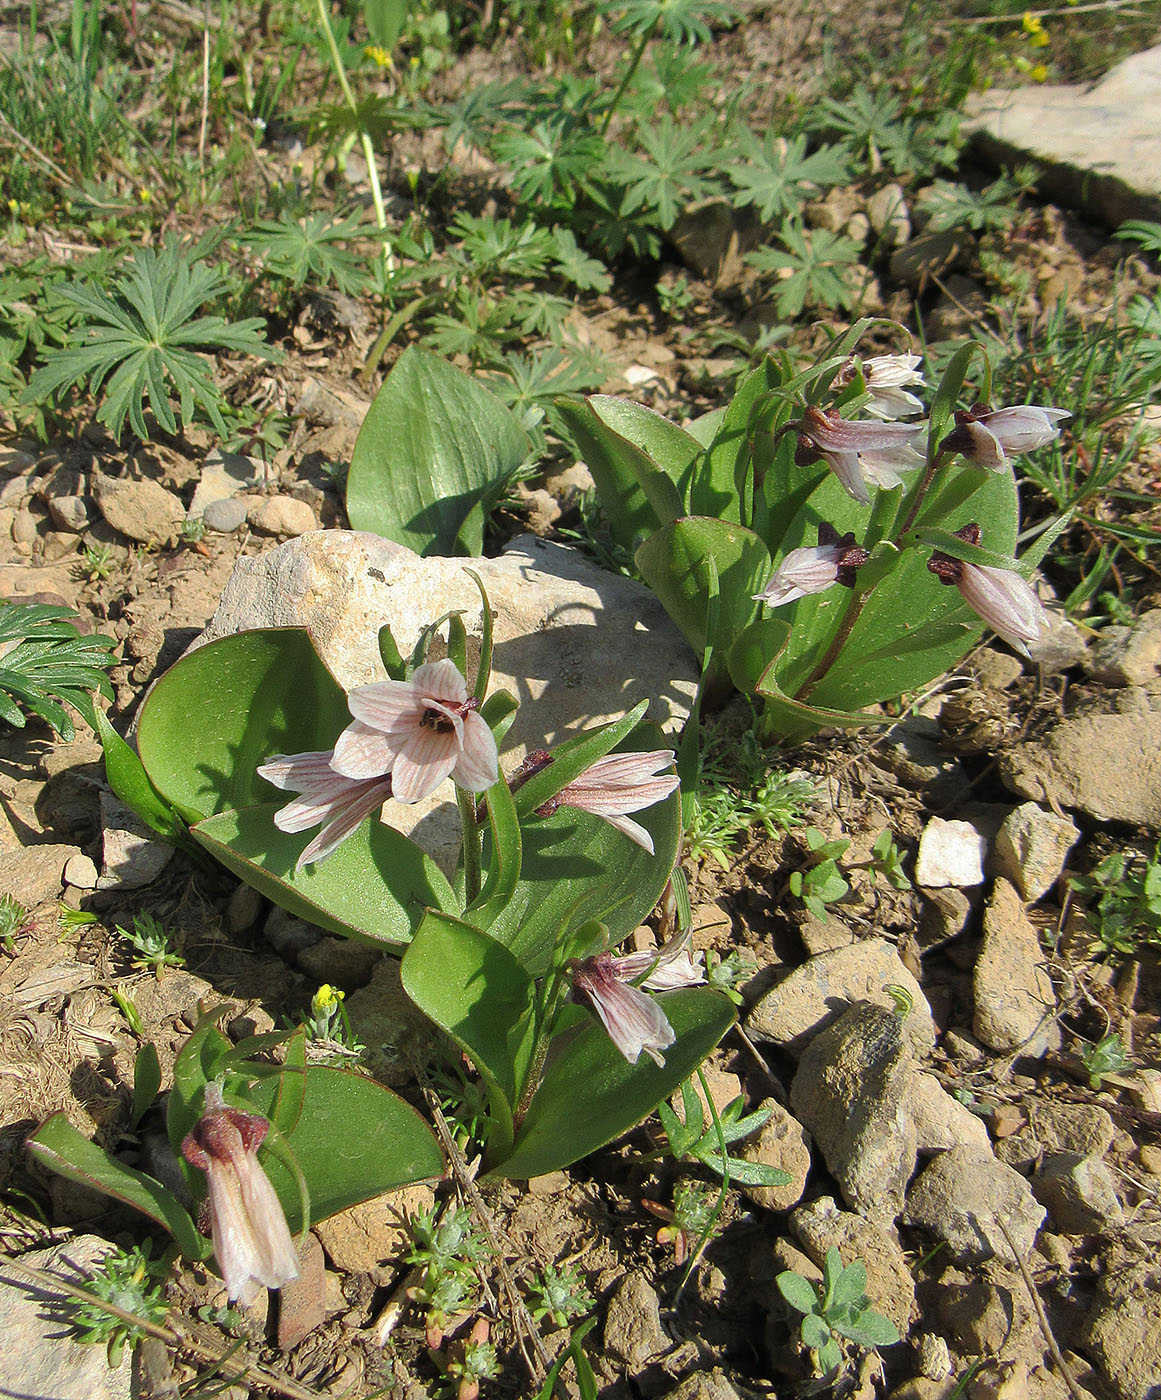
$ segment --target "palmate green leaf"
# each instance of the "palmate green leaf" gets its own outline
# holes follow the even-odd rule
[[[262,262],[264,275],[286,280],[297,290],[308,282],[317,289],[334,288],[341,294],[356,297],[366,292],[370,284],[369,259],[363,252],[339,245],[382,240],[386,234],[366,222],[361,212],[338,218],[320,209],[297,219],[284,211],[277,220],[257,220],[248,230],[244,243]]]
[[[74,624],[75,616],[66,609],[48,605],[0,603],[0,643],[18,642],[0,658],[0,717],[18,729],[25,727],[24,707],[45,720],[68,741],[75,736],[75,728],[64,705],[72,706],[94,728],[96,721],[91,697],[94,691],[113,697],[106,671],[114,662],[114,640],[101,634],[81,635]]]
[[[706,172],[720,168],[722,153],[714,149],[712,138],[713,118],[708,116],[692,124],[680,124],[666,111],[656,124],[639,126],[636,135],[642,151],[613,147],[606,168],[610,176],[626,184],[627,192],[623,208],[629,213],[646,206],[655,211],[660,228],[671,229],[682,207],[703,198],[718,188],[718,181],[706,178]]]
[[[648,35],[658,28],[663,36],[670,41],[689,44],[708,42],[712,37],[712,24],[731,25],[738,19],[737,9],[722,0],[603,0],[597,7],[600,13],[613,17],[611,27],[617,34]]]
[[[727,998],[707,988],[697,986],[657,997],[678,1038],[665,1053],[665,1066],[658,1066],[643,1055],[635,1066],[628,1063],[598,1023],[586,1024],[551,1057],[517,1134],[514,1150],[502,1160],[492,1160],[488,1177],[533,1177],[567,1166],[630,1130],[693,1073],[734,1022],[734,1010]]]
[[[355,444],[347,486],[347,511],[353,528],[369,530],[425,554],[481,554],[486,515],[530,450],[530,441],[509,410],[473,378],[448,363],[413,347],[399,358],[369,410]]]
[[[726,173],[737,189],[733,202],[740,206],[755,205],[764,222],[796,213],[802,205],[825,189],[842,183],[848,178],[849,166],[843,151],[838,146],[823,146],[807,156],[805,136],[779,137],[771,127],[761,140],[744,126],[739,133],[738,152],[744,160],[726,166]]]

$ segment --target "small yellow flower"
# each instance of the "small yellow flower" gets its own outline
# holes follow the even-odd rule
[[[1035,83],[1045,83],[1048,77],[1048,68],[1043,64],[1037,64],[1030,70],[1030,76]]]
[[[343,990],[335,988],[329,984],[322,984],[312,999],[312,1011],[316,1016],[334,1009],[346,997]]]
[[[147,187],[142,187],[137,192],[138,200],[142,205],[151,203],[152,199],[152,193]]]
[[[1022,26],[1025,34],[1034,47],[1044,47],[1049,44],[1050,39],[1041,19],[1030,12],[1025,12],[1023,17]]]
[[[393,67],[393,60],[391,54],[380,46],[371,44],[364,47],[364,56],[371,60],[382,70]]]

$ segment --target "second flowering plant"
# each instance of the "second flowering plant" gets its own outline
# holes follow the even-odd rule
[[[492,623],[485,596],[479,663],[469,685],[466,630],[458,613],[430,625],[406,660],[385,628],[379,637],[384,679],[344,692],[298,629],[254,631],[219,639],[188,654],[159,681],[142,708],[137,756],[105,726],[108,772],[120,795],[159,831],[217,859],[279,905],[317,925],[401,956],[406,995],[474,1062],[489,1100],[485,1168],[506,1175],[535,1175],[569,1163],[631,1128],[695,1069],[733,1021],[733,1010],[680,943],[622,958],[613,950],[647,918],[669,883],[681,842],[680,797],[673,755],[638,705],[621,719],[505,765],[500,750],[517,704],[506,692],[489,693]],[[446,794],[457,802],[461,833],[458,866],[447,873],[417,841],[394,825],[413,804]],[[446,655],[431,654],[439,630],[446,631]]]

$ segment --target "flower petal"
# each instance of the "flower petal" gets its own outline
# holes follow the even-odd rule
[[[365,779],[379,777],[391,772],[396,758],[398,743],[393,741],[380,729],[360,719],[356,719],[342,731],[336,743],[331,764],[335,772],[349,779]]]
[[[459,786],[468,792],[481,793],[494,785],[498,779],[498,757],[496,741],[488,724],[478,713],[470,711],[463,716],[462,733],[462,748],[451,775]]]

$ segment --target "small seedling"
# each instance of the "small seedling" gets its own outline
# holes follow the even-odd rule
[[[730,1181],[753,1185],[787,1185],[792,1177],[781,1169],[721,1154],[721,1140],[728,1145],[749,1136],[765,1124],[771,1115],[768,1108],[749,1114],[744,1114],[744,1099],[740,1096],[731,1101],[720,1113],[721,1138],[713,1121],[706,1128],[704,1108],[691,1083],[688,1079],[681,1086],[684,1123],[667,1103],[659,1104],[658,1113],[667,1138],[668,1150],[677,1161],[689,1157],[709,1167],[720,1176],[728,1176]]]
[[[1089,877],[1072,877],[1071,889],[1082,897],[1096,898],[1095,910],[1096,937],[1090,946],[1092,954],[1136,955],[1140,942],[1155,944],[1161,941],[1161,843],[1157,844],[1150,856],[1143,856],[1136,852],[1116,852],[1104,858]]]
[[[693,1180],[680,1180],[675,1188],[673,1208],[669,1208],[652,1200],[643,1200],[642,1205],[653,1214],[668,1222],[657,1233],[656,1240],[661,1244],[674,1244],[674,1263],[678,1266],[684,1264],[703,1237],[712,1237],[723,1193],[701,1182]]]
[[[735,949],[724,960],[713,949],[706,952],[706,979],[708,984],[724,994],[736,1005],[742,1006],[744,998],[737,989],[739,984],[749,978],[756,970],[757,964],[747,960]]]
[[[902,854],[890,829],[886,827],[876,839],[871,852],[872,857],[871,866],[878,873],[884,876],[895,889],[905,891],[912,889],[912,883],[902,869]]]
[[[410,1217],[413,1244],[406,1261],[422,1269],[419,1282],[408,1290],[408,1298],[426,1310],[425,1332],[428,1346],[437,1351],[455,1315],[469,1312],[476,1306],[479,1288],[474,1268],[487,1254],[486,1244],[476,1235],[469,1213],[458,1207],[447,1210],[441,1216],[435,1207]]]
[[[147,1239],[142,1246],[112,1252],[105,1256],[86,1288],[93,1301],[68,1305],[76,1308],[71,1320],[81,1342],[106,1345],[109,1366],[114,1369],[119,1366],[126,1347],[133,1349],[147,1334],[135,1323],[113,1313],[102,1304],[109,1304],[148,1323],[162,1324],[169,1309],[162,1295],[162,1283],[168,1273],[168,1263],[151,1257],[151,1242]]]
[[[109,578],[115,561],[111,547],[103,544],[86,545],[81,558],[74,567],[75,576],[92,584]]]
[[[133,918],[131,931],[117,924],[115,931],[128,942],[136,952],[131,965],[141,970],[151,970],[159,977],[163,967],[185,967],[185,958],[170,947],[170,933],[162,923],[148,914],[135,914]]]
[[[9,953],[13,951],[14,938],[31,931],[34,927],[29,918],[29,910],[10,894],[0,895],[0,948]]]
[[[1105,1076],[1122,1073],[1133,1068],[1132,1060],[1125,1052],[1120,1036],[1115,1033],[1110,1033],[1094,1044],[1087,1045],[1080,1055],[1081,1062],[1089,1075],[1090,1086],[1094,1091],[1100,1089]]]
[[[849,884],[839,871],[838,858],[848,849],[850,842],[844,839],[828,841],[824,833],[813,827],[807,827],[803,834],[810,853],[811,864],[804,870],[793,871],[789,877],[789,889],[794,896],[801,899],[812,915],[825,922],[827,918],[826,905],[842,899],[850,890]]]
[[[844,1266],[838,1249],[832,1246],[826,1253],[823,1283],[818,1286],[793,1271],[784,1271],[777,1276],[776,1283],[784,1299],[797,1311],[804,1314],[800,1327],[802,1341],[810,1351],[817,1375],[828,1376],[844,1363],[840,1339],[846,1339],[865,1349],[897,1343],[901,1337],[891,1321],[870,1308],[866,1290],[866,1267],[860,1259]]]
[[[577,1270],[571,1266],[558,1267],[548,1264],[542,1274],[532,1276],[527,1287],[533,1301],[531,1316],[538,1321],[547,1315],[559,1329],[568,1326],[573,1319],[585,1316],[595,1305],[595,1299],[588,1292]]]
[[[489,1341],[490,1327],[486,1318],[478,1318],[474,1324],[467,1339],[453,1344],[451,1357],[445,1364],[437,1356],[436,1361],[444,1367],[445,1386],[441,1390],[442,1395],[455,1396],[455,1400],[476,1400],[482,1380],[493,1379],[500,1373],[495,1346]]]

